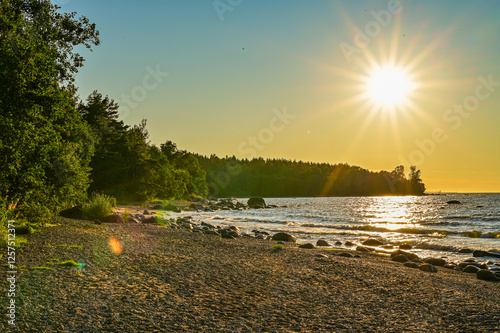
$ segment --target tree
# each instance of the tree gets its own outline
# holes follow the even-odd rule
[[[82,45],[88,48],[99,43],[98,32],[86,17],[75,19],[75,13],[58,13],[58,7],[45,0],[5,0],[0,3],[0,192],[4,207],[16,203],[16,212],[32,220],[42,220],[63,207],[82,199],[88,186],[89,161],[93,153],[94,137],[90,134],[88,126],[76,110],[76,90],[73,85],[74,76],[85,60],[77,53],[72,52],[75,45]]]
[[[423,195],[426,189],[426,188],[422,181],[421,176],[421,171],[416,169],[416,166],[411,166],[410,168],[409,179],[410,187],[412,191],[413,194],[419,195]]]

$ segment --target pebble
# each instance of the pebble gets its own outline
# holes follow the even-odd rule
[[[403,264],[405,265],[403,266],[417,269],[421,268],[419,267],[421,266],[417,263],[413,262],[407,262]]]
[[[370,246],[380,246],[384,244],[384,243],[375,239],[369,239],[365,241],[361,244],[363,245]]]
[[[463,272],[468,273],[477,273],[480,269],[480,268],[474,265],[466,265],[468,266],[464,267]]]
[[[320,239],[316,242],[316,246],[330,246],[330,245],[326,240]]]
[[[408,262],[410,260],[403,254],[399,254],[397,255],[392,257],[391,260],[394,261],[404,263]]]
[[[500,280],[493,272],[489,270],[482,269],[478,271],[477,272],[477,278],[481,280],[497,282],[500,281]]]
[[[434,273],[438,271],[437,270],[435,266],[431,264],[427,264],[421,264],[419,268],[421,271]]]
[[[428,258],[423,261],[426,263],[427,263],[431,264],[435,266],[443,266],[447,263],[445,259],[439,258]]]

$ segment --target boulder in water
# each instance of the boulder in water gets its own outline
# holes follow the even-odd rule
[[[273,235],[271,239],[277,241],[294,242],[296,242],[295,237],[287,233],[281,232]]]
[[[451,200],[446,202],[448,204],[462,204],[460,201],[456,200]]]
[[[252,197],[247,201],[247,205],[252,208],[264,208],[267,206],[265,201],[263,198],[259,197]]]
[[[379,246],[383,245],[383,242],[379,241],[375,239],[369,239],[365,241],[361,244],[363,245],[370,246]]]
[[[320,239],[319,241],[318,239],[316,246],[330,246],[330,244],[325,240]]]

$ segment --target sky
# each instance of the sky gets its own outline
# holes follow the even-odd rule
[[[86,61],[77,78],[80,98],[85,99],[94,89],[112,98],[120,105],[121,119],[131,126],[147,118],[151,143],[158,145],[168,140],[175,142],[179,148],[204,155],[276,158],[316,162],[347,163],[375,171],[392,170],[398,165],[417,165],[429,192],[500,192],[500,43],[500,1],[369,1],[229,0],[137,1],[57,0],[60,10],[86,16],[100,31],[101,44],[91,51],[80,50]]]

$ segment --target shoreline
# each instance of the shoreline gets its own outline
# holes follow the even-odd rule
[[[162,227],[154,224],[108,223],[98,225],[91,222],[56,217],[57,226],[48,227],[28,237],[29,242],[18,249],[19,265],[27,265],[18,275],[19,288],[17,322],[17,331],[96,332],[106,331],[149,332],[210,332],[219,331],[242,332],[400,332],[495,332],[500,330],[500,284],[476,279],[473,275],[439,267],[436,273],[423,272],[371,253],[322,249],[300,249],[297,244],[285,243],[282,250],[274,250],[275,241],[244,238],[227,239],[182,228]],[[47,264],[55,259],[82,262],[84,267],[67,267]],[[114,255],[108,243],[111,236],[120,241],[122,252]],[[5,332],[10,331],[4,319],[0,327]],[[44,265],[51,266],[48,270],[33,269]],[[5,304],[6,296],[2,294],[0,301]],[[354,256],[343,256],[338,253],[348,253]]]

